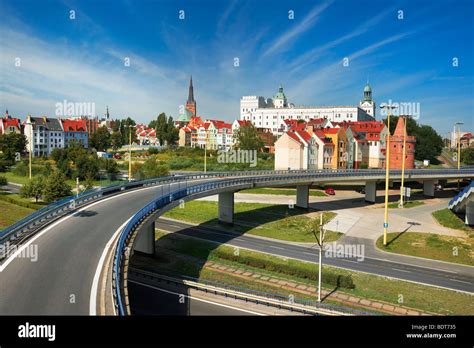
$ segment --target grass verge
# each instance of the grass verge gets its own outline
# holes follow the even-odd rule
[[[309,211],[297,208],[291,208],[287,205],[275,205],[255,203],[236,203],[234,206],[234,226],[224,226],[218,223],[218,203],[207,201],[192,201],[186,203],[183,208],[177,207],[164,214],[165,217],[192,223],[201,224],[211,228],[225,229],[229,231],[241,234],[248,234],[277,239],[296,242],[306,242],[311,243],[316,242],[314,235],[305,227],[312,217],[313,218],[319,218],[319,213],[315,212],[311,218],[306,215]],[[327,242],[335,241],[341,237],[342,233],[327,230],[326,237]],[[323,222],[326,223],[337,215],[331,212],[325,212],[323,216]]]
[[[463,238],[426,233],[410,232],[403,233],[387,233],[387,246],[383,247],[383,236],[379,237],[376,243],[377,247],[382,250],[399,254],[408,255],[438,260],[469,265],[474,266],[474,237],[469,237]]]
[[[415,201],[417,200],[413,201],[404,202],[404,209],[409,208],[417,207],[418,206],[426,204],[422,201]],[[390,203],[388,206],[388,207],[393,209],[394,208],[398,208],[399,202],[394,202],[396,203]]]
[[[451,209],[446,208],[446,209],[439,210],[432,213],[433,217],[436,219],[439,224],[445,227],[470,232],[474,232],[474,229],[465,224],[465,222],[457,215],[450,210]]]
[[[339,287],[337,291],[350,295],[377,301],[381,301],[444,315],[474,315],[474,296],[463,293],[387,278],[379,276],[351,271],[324,265],[322,274],[331,273],[341,276],[350,276],[355,287],[351,289]],[[221,257],[223,253],[235,253],[235,248],[214,243],[197,240],[192,240],[193,247],[181,244],[179,237],[157,231],[157,246],[173,245],[172,249],[184,252],[189,252],[196,247],[195,255],[199,254],[203,261],[208,260],[226,264],[233,267],[247,269],[253,271],[312,286],[317,286],[315,280],[268,269],[249,265],[238,258],[231,260]],[[261,260],[264,266],[268,261],[277,264],[285,264],[317,274],[317,264],[283,258],[246,250],[240,249],[239,255]],[[211,271],[202,268],[201,264],[192,263],[180,266],[175,270],[187,275],[207,280],[224,282],[233,281],[232,285],[244,287],[240,279],[225,279]],[[260,291],[274,292],[269,283],[267,288],[261,284],[256,285]],[[333,285],[323,284],[326,289],[330,290],[334,289]],[[207,256],[202,252],[207,249]],[[253,284],[245,284],[245,288]]]
[[[0,201],[0,212],[1,210],[0,219],[0,229],[3,229],[21,219],[30,214],[34,212],[34,209],[27,208],[19,206],[15,204],[1,200]]]

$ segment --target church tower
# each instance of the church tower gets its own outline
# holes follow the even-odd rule
[[[376,109],[375,103],[372,98],[372,91],[371,87],[368,82],[364,88],[364,97],[362,101],[360,102],[359,107],[363,110],[369,115],[375,118],[375,107]]]
[[[186,104],[186,109],[190,111],[192,117],[195,117],[197,113],[196,106],[196,102],[194,98],[193,84],[192,79],[192,75],[190,78],[189,88],[188,97]]]

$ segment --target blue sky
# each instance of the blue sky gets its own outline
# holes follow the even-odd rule
[[[107,104],[113,117],[132,117],[141,122],[148,122],[162,111],[177,117],[180,105],[186,102],[189,74],[193,76],[198,113],[206,118],[232,120],[239,117],[239,100],[242,95],[274,96],[279,84],[283,85],[289,101],[299,105],[356,105],[362,97],[363,88],[368,78],[377,104],[390,101],[420,103],[420,123],[429,124],[445,135],[456,121],[463,121],[465,130],[473,130],[474,96],[474,0],[365,1],[361,0],[310,1],[306,0],[265,1],[129,0],[72,0],[54,1],[0,0],[0,107],[23,119],[28,114],[53,116],[56,103],[66,100],[74,102],[95,102],[97,114],[102,115]],[[180,10],[185,10],[185,20],[178,19]],[[123,66],[125,57],[130,57],[130,67]],[[75,11],[75,20],[69,19],[70,9]],[[453,57],[458,58],[459,66],[453,67]],[[294,11],[294,20],[287,18],[290,10]],[[18,56],[21,60],[21,67],[14,66]],[[239,58],[239,67],[234,66],[234,58]],[[403,19],[398,19],[399,10],[403,11]],[[347,56],[350,65],[342,66]]]

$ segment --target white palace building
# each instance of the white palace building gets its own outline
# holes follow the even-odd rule
[[[240,119],[251,121],[255,127],[268,129],[275,135],[282,135],[284,130],[284,119],[290,119],[308,121],[311,119],[319,119],[323,118],[337,122],[350,121],[354,122],[361,121],[375,121],[375,103],[372,99],[372,91],[368,82],[364,89],[364,99],[360,102],[358,106],[296,106],[288,101],[281,85],[277,94],[272,98],[265,98],[261,96],[242,96],[240,102]]]

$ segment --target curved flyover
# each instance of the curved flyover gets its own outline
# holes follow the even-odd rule
[[[170,209],[182,199],[192,199],[218,193],[223,194],[237,191],[244,188],[294,185],[299,187],[297,202],[304,203],[306,188],[312,183],[360,181],[370,185],[378,181],[384,181],[384,170],[359,170],[355,171],[257,172],[223,173],[177,177],[167,180],[146,183],[151,186],[141,187],[137,182],[131,191],[121,188],[108,197],[82,202],[63,215],[53,216],[39,223],[40,228],[34,231],[35,234],[23,243],[13,256],[6,258],[0,266],[0,314],[91,314],[90,305],[93,301],[91,297],[94,279],[104,249],[115,234],[119,234],[115,257],[118,283],[122,280],[120,276],[127,244],[135,227],[142,222],[144,217],[153,214],[157,216],[166,209]],[[425,185],[429,195],[432,182],[437,179],[460,178],[473,178],[474,170],[420,170],[406,171],[406,180],[419,180],[430,183]],[[23,255],[35,245],[38,251],[36,261]],[[399,171],[391,171],[391,180],[398,180],[400,175]],[[119,313],[122,313],[120,295],[118,294]],[[118,292],[123,287],[117,286]],[[72,198],[66,203],[71,204]],[[1,231],[0,238],[4,237]]]

